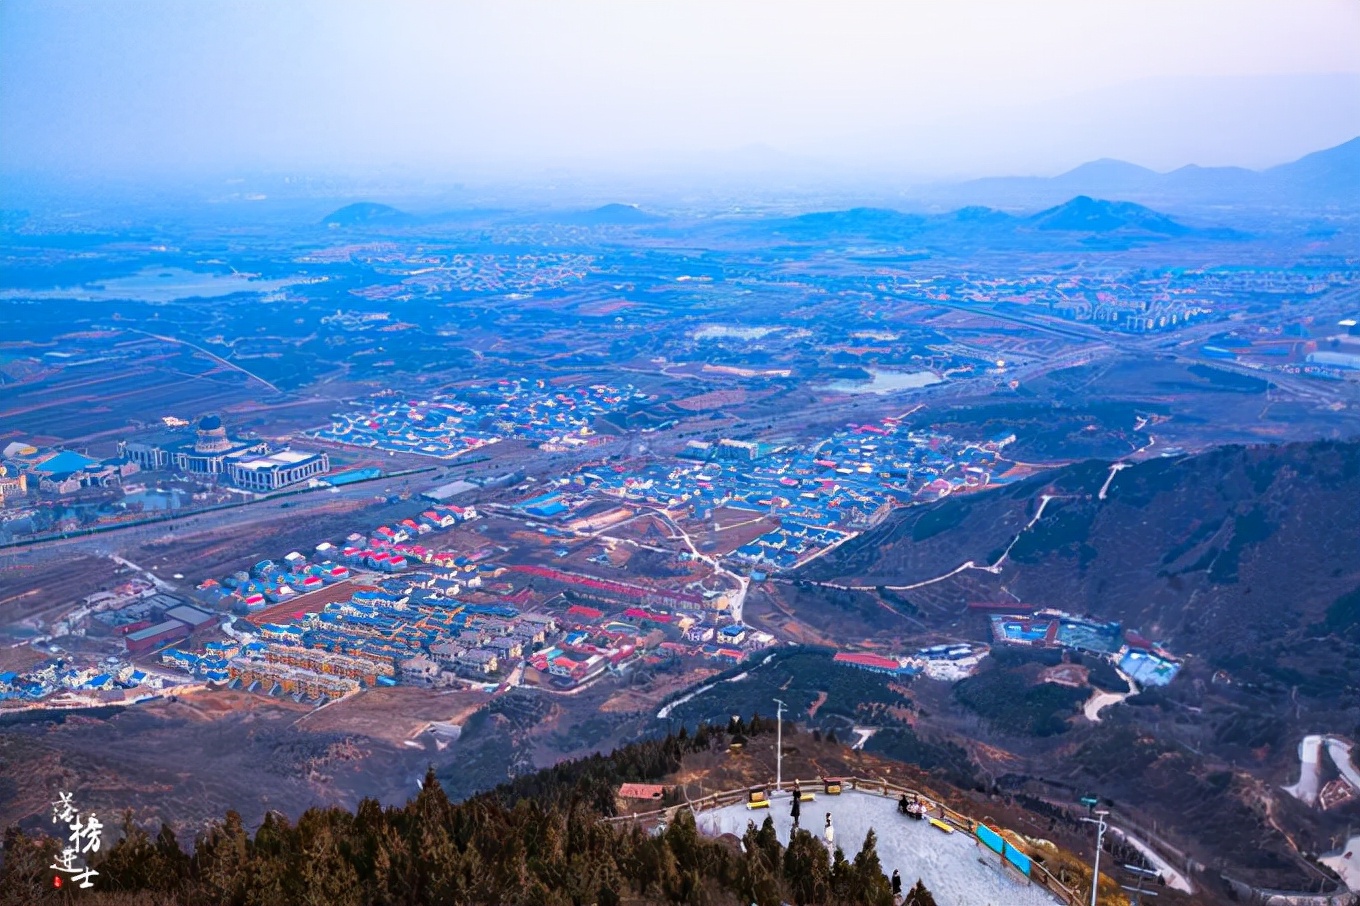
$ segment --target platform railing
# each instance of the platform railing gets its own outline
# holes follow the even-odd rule
[[[842,788],[898,800],[902,795],[929,801],[936,817],[977,840],[977,827],[981,823],[939,802],[934,794],[880,779],[845,777],[840,779]],[[645,822],[653,819],[672,820],[677,812],[683,809],[699,812],[745,802],[751,786],[737,789],[717,792],[658,809],[606,818],[605,822],[614,823]],[[1067,906],[1085,906],[1084,898],[1052,875],[1044,865],[1034,860],[1031,864],[1029,880],[1051,892]],[[759,788],[778,790],[791,789],[796,781],[802,791],[819,791],[823,786],[823,777],[810,780],[789,780],[777,785],[772,783]]]

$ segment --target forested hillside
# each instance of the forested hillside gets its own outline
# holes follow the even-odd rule
[[[99,873],[94,890],[53,889],[51,865],[61,845],[54,838],[29,836],[12,827],[5,834],[5,863],[0,873],[0,906],[30,906],[73,902],[135,906],[254,906],[402,904],[531,904],[535,906],[616,906],[623,903],[732,904],[824,903],[839,906],[888,906],[893,900],[871,835],[854,858],[831,853],[808,832],[798,832],[786,849],[776,838],[772,823],[748,830],[740,845],[730,838],[710,839],[698,835],[692,815],[683,809],[663,833],[652,835],[631,823],[612,824],[600,820],[613,813],[618,783],[659,779],[679,769],[683,756],[729,745],[733,738],[726,731],[703,726],[697,731],[633,745],[612,754],[560,765],[457,804],[450,802],[431,770],[419,794],[401,808],[386,808],[366,799],[353,814],[340,809],[309,810],[295,824],[272,812],[252,836],[234,812],[202,834],[187,854],[165,827],[154,840],[129,820],[119,841],[89,858]],[[740,726],[743,736],[768,734],[772,723],[758,719]],[[912,906],[934,906],[928,891],[912,891]]]

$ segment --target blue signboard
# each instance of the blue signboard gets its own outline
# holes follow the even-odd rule
[[[1002,854],[1006,845],[1005,842],[997,832],[983,824],[978,824],[976,830],[977,839],[985,846],[998,854]]]
[[[1027,877],[1031,875],[1031,860],[1027,855],[1020,851],[1010,844],[1006,843],[1004,849],[1004,857],[1013,867]]]

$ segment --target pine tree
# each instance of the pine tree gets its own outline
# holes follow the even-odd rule
[[[351,862],[342,855],[338,842],[332,830],[322,818],[314,817],[312,821],[299,824],[298,833],[301,843],[295,876],[300,889],[296,902],[306,906],[359,906],[361,893],[358,876]]]
[[[767,816],[761,828],[757,830],[753,823],[749,823],[743,838],[744,855],[738,879],[738,891],[744,902],[765,906],[779,903],[779,866],[782,854],[782,850],[774,831],[772,820]]]
[[[640,827],[611,825],[599,819],[613,807],[613,791],[621,780],[650,779],[670,773],[701,736],[723,741],[722,731],[702,724],[689,743],[681,736],[629,746],[614,755],[590,757],[526,777],[456,805],[448,800],[431,770],[419,794],[403,807],[385,809],[372,799],[362,801],[354,814],[337,808],[308,810],[294,825],[277,813],[269,813],[252,838],[234,811],[197,840],[191,857],[182,852],[169,825],[153,841],[125,815],[122,838],[90,862],[101,874],[101,890],[87,891],[79,898],[90,906],[182,906],[192,903],[256,906],[467,904],[507,906],[615,906],[628,902],[670,902],[682,906],[736,903],[854,906],[883,906],[884,880],[871,833],[853,863],[837,848],[832,862],[818,837],[801,830],[782,848],[771,819],[747,826],[741,854],[699,834],[690,812],[681,813],[662,836],[653,836]],[[65,902],[72,891],[53,889],[49,868],[61,843],[46,837],[29,838],[14,828],[6,833],[5,863],[0,868],[0,906],[40,906]],[[909,906],[933,906],[933,900],[918,882]]]
[[[784,856],[784,876],[797,906],[807,906],[826,902],[830,891],[831,865],[825,846],[806,829],[797,829],[792,835]]]
[[[677,813],[674,821],[666,828],[665,839],[675,857],[678,867],[682,870],[697,869],[700,864],[701,844],[693,814],[685,808]]]
[[[109,848],[96,867],[104,884],[113,889],[132,890],[149,889],[155,878],[155,849],[145,832],[135,824],[131,809],[124,811],[121,824],[121,837]]]
[[[876,849],[876,832],[871,828],[867,833],[863,846],[854,859],[850,895],[850,902],[859,906],[892,906],[892,897],[890,882],[884,874]]]
[[[763,855],[770,872],[776,875],[780,873],[782,865],[783,848],[778,839],[772,816],[767,814],[756,836],[756,842]]]
[[[853,865],[846,860],[843,850],[837,846],[831,859],[830,878],[831,896],[829,901],[840,906],[850,903],[850,898],[853,880]]]
[[[53,900],[58,895],[52,885],[52,872],[48,867],[56,858],[62,846],[57,839],[43,835],[28,837],[16,825],[6,828],[4,835],[4,859],[0,869],[0,906],[33,906]]]
[[[158,868],[160,889],[174,891],[179,890],[188,878],[190,867],[190,860],[188,855],[184,853],[172,828],[163,821],[155,843]]]
[[[922,880],[918,879],[916,883],[907,894],[903,902],[902,906],[937,906],[936,902],[933,896],[924,885]]]
[[[235,906],[244,902],[251,867],[252,845],[247,836],[239,813],[228,810],[224,822],[211,828],[195,848],[194,873],[203,889],[201,900]]]

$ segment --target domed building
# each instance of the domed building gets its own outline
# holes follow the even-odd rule
[[[186,430],[164,431],[133,440],[122,441],[119,445],[119,453],[135,462],[144,469],[180,471],[195,476],[225,475],[231,458],[252,457],[269,454],[268,444],[259,440],[248,441],[229,438],[221,418],[214,413],[200,418],[191,439]]]
[[[202,454],[222,453],[231,450],[233,444],[228,438],[220,417],[213,415],[208,415],[200,420],[197,430],[197,440],[194,446],[195,452]]]
[[[309,479],[329,471],[328,454],[286,450],[271,453],[268,443],[258,440],[240,440],[229,437],[220,415],[210,414],[202,417],[196,424],[191,438],[187,430],[165,431],[138,439],[119,442],[119,453],[144,469],[178,471],[191,476],[207,478],[217,475],[243,489],[264,493]]]

